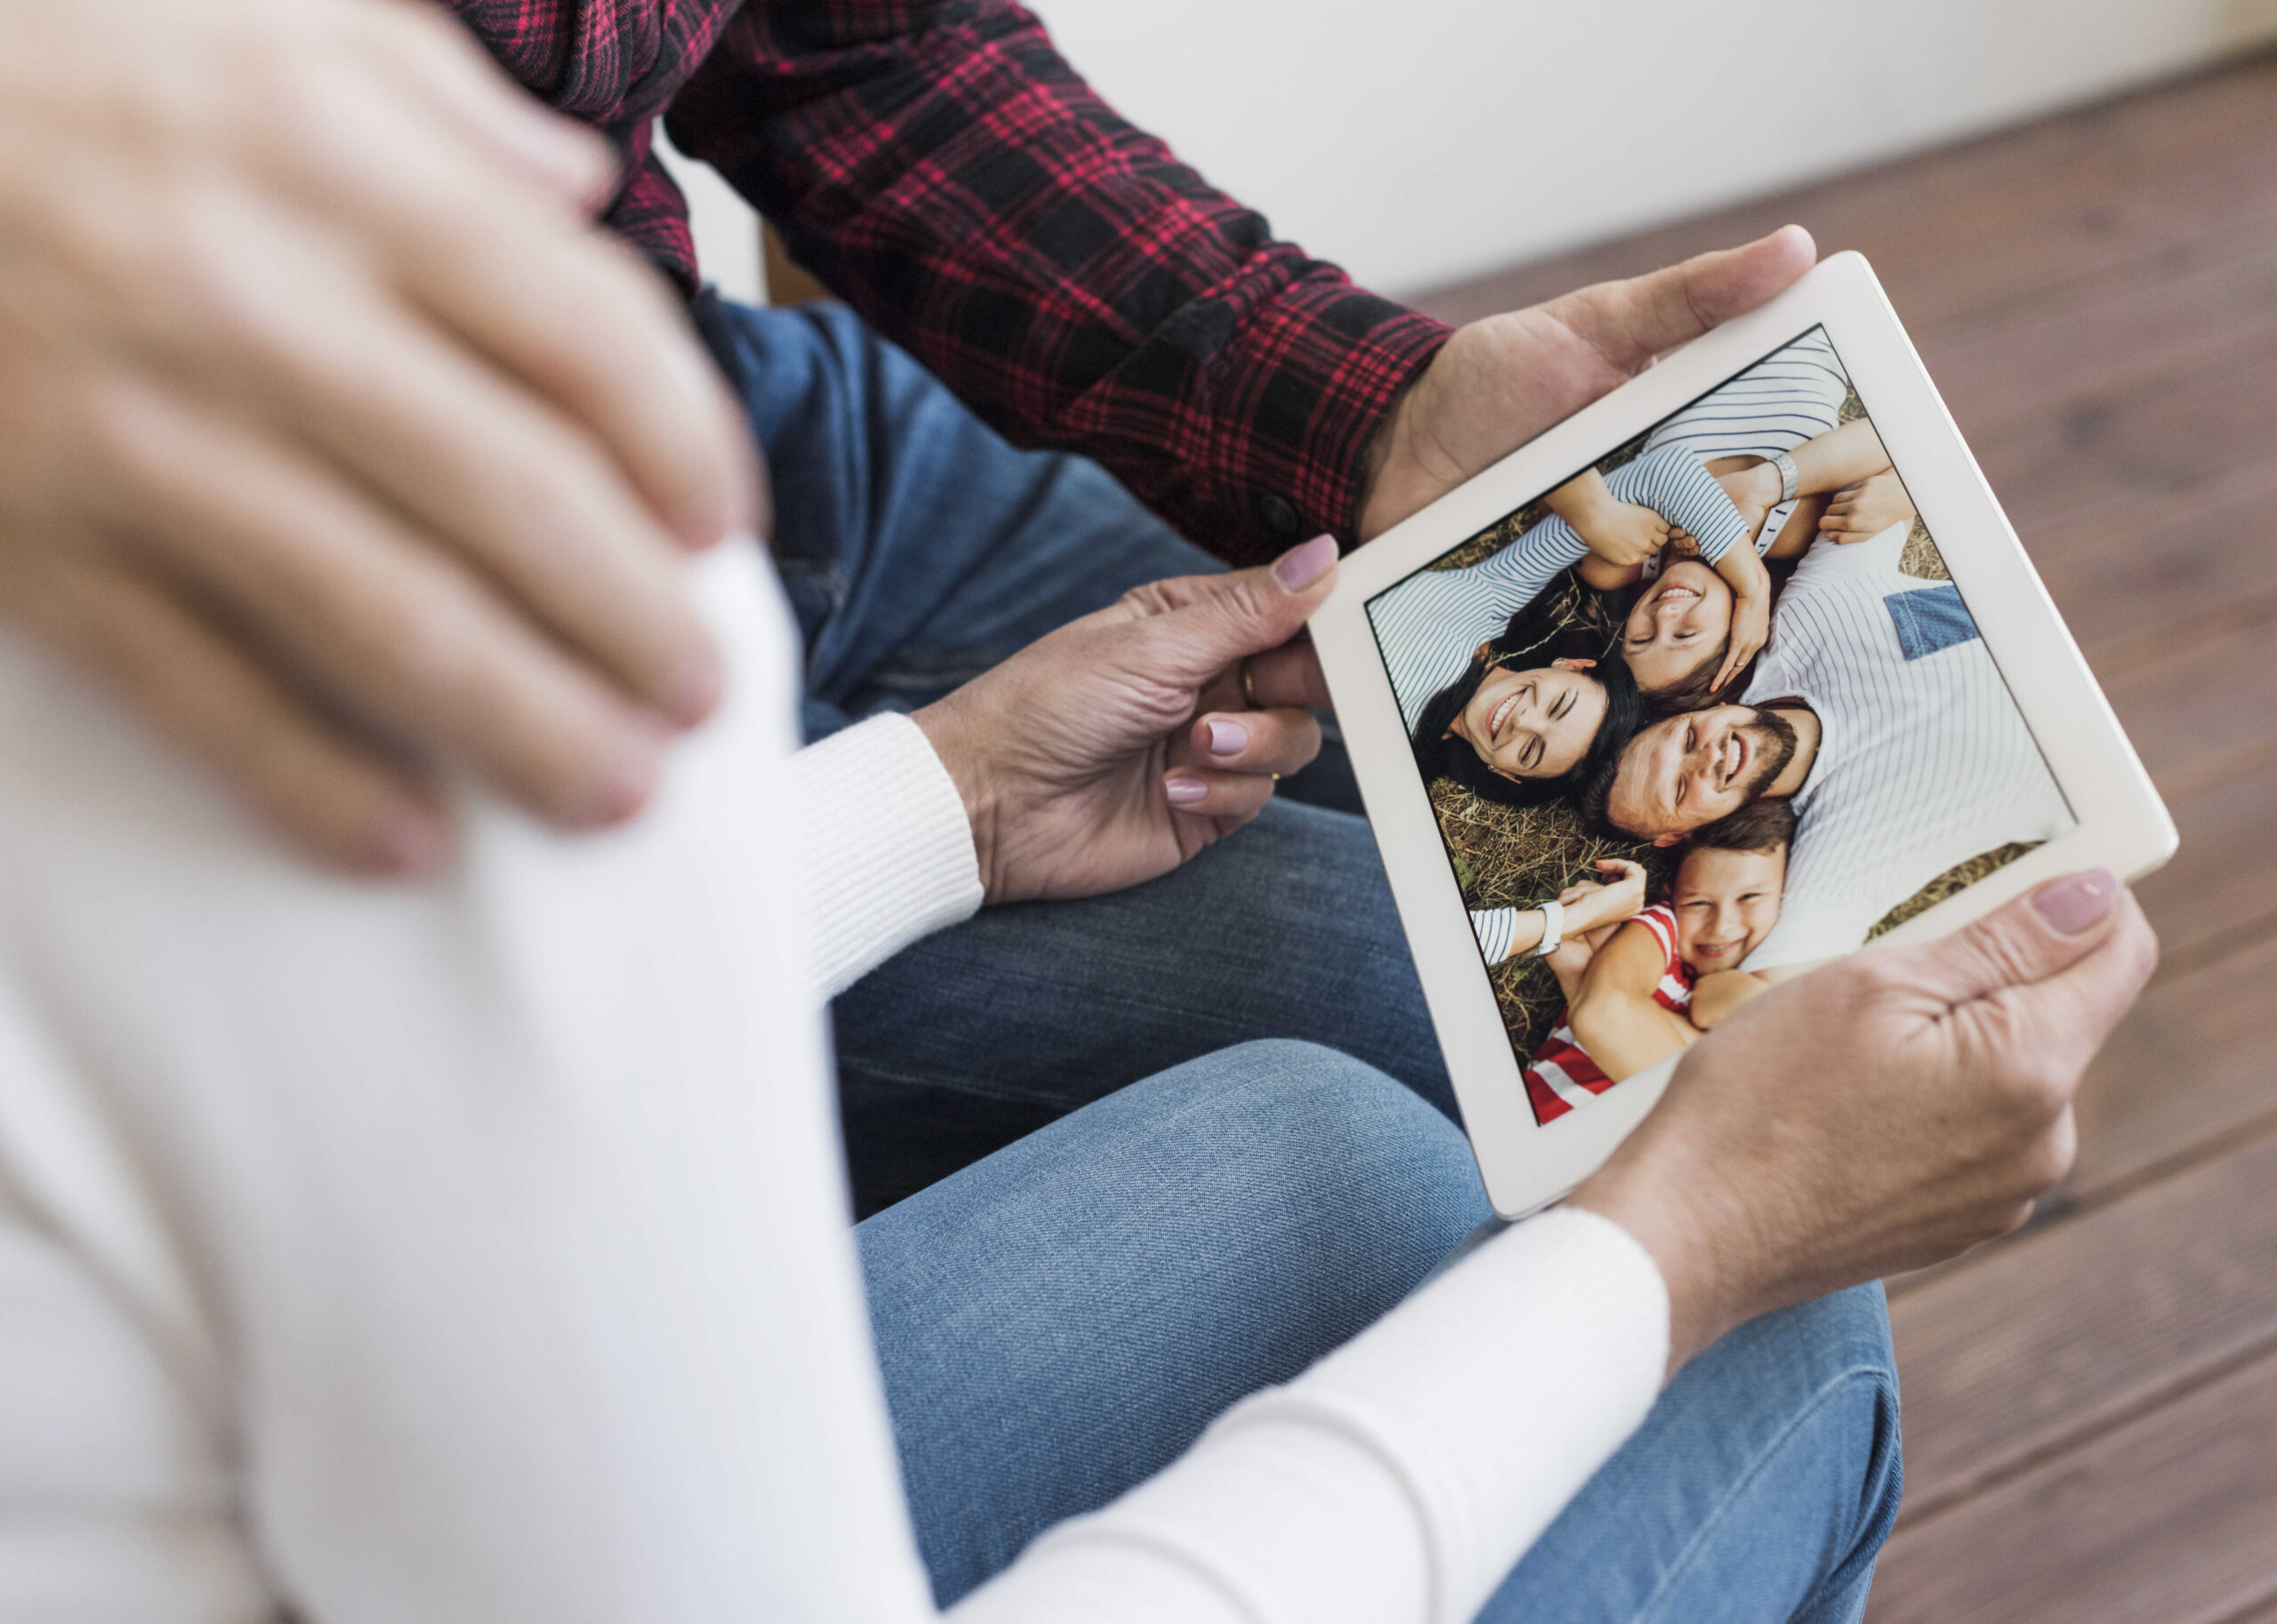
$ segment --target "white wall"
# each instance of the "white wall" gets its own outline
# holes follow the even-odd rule
[[[764,278],[758,217],[715,170],[680,153],[671,143],[659,119],[653,131],[656,149],[689,202],[697,260],[702,275],[725,295],[748,303],[764,300]]]
[[[1267,213],[1277,230],[1391,292],[1416,292],[2019,120],[2199,64],[2277,36],[2277,0],[1029,0],[1070,58],[1128,117],[1163,136],[1215,182]],[[753,216],[713,173],[666,151],[695,207],[699,254],[707,276],[736,297],[754,297],[761,280]]]
[[[2062,107],[2277,36],[2277,0],[1031,0],[1068,56],[1128,117],[1165,137],[1212,181],[1267,213],[1277,231],[1345,264],[1363,282],[1410,292],[1620,234]]]

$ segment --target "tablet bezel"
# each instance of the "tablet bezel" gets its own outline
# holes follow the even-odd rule
[[[1585,1109],[1538,1126],[1525,1100],[1522,1058],[1512,1050],[1366,610],[1369,600],[1802,334],[1823,326],[2072,811],[2079,825],[1879,938],[1871,946],[1895,945],[1946,933],[2054,874],[2101,865],[2132,881],[2165,862],[2177,844],[2171,819],[1864,258],[1849,252],[1825,260],[1771,302],[1693,342],[1345,559],[1333,593],[1312,618],[1310,627],[1486,1189],[1497,1211],[1513,1218],[1557,1200],[1603,1162],[1657,1100],[1676,1065],[1674,1057],[1627,1080]]]

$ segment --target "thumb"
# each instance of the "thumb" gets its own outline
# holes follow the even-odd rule
[[[1295,635],[1332,588],[1339,550],[1334,537],[1324,534],[1290,551],[1271,565],[1208,578],[1211,590],[1175,608],[1155,623],[1171,642],[1187,675],[1197,682],[1244,657],[1280,647]]]
[[[2110,871],[2094,868],[2048,881],[1944,939],[1892,954],[1905,960],[1909,982],[1950,1007],[1959,1007],[2010,988],[2034,985],[2061,973],[2100,947],[2117,922],[2113,905],[2122,888]]]
[[[1814,263],[1816,250],[1809,233],[1791,224],[1769,236],[1736,248],[1706,253],[1648,275],[1586,287],[1551,302],[1548,310],[1619,366],[1633,373],[1654,357],[1765,302],[1793,283]]]

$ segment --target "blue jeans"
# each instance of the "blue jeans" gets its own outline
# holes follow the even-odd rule
[[[1351,1058],[1307,1044],[1267,1041],[1224,1051],[1124,1088],[865,1222],[857,1231],[882,1367],[921,1550],[945,1606],[1004,1565],[1044,1526],[1104,1503],[1172,1460],[1227,1406],[1260,1386],[1290,1379],[1395,1305],[1488,1216],[1461,1133],[1400,1084]],[[1880,1288],[1870,1285],[1766,1316],[1727,1337],[1681,1372],[1637,1432],[1525,1556],[1480,1617],[1488,1621],[1852,1624],[1862,1616],[1874,1558],[1896,1512],[1901,1478],[1895,1379]]]
[[[833,1007],[841,1108],[858,1211],[865,1215],[1118,1088],[1227,1046],[1260,1038],[1300,1038],[1342,1050],[1397,1078],[1452,1118],[1456,1106],[1371,835],[1355,809],[1299,804],[1320,769],[1294,776],[1258,823],[1160,881],[1089,902],[1000,908],[913,946],[842,995]],[[704,298],[696,307],[703,334],[743,400],[770,466],[776,512],[771,543],[806,644],[804,721],[812,738],[873,713],[927,703],[1050,631],[1151,580],[1222,567],[1148,512],[1095,463],[1063,454],[1014,450],[920,366],[837,306],[760,311]]]
[[[1488,1216],[1371,837],[1351,811],[1280,798],[1257,823],[1158,882],[1089,902],[998,909],[907,950],[841,997],[834,1009],[843,1107],[874,1323],[921,1544],[944,1602],[999,1569],[1043,1525],[1099,1504],[1165,1465],[1235,1398],[1297,1372],[1388,1309]],[[906,358],[838,309],[754,311],[702,300],[696,318],[749,411],[776,485],[774,549],[804,636],[809,736],[881,710],[920,706],[1064,623],[1150,579],[1218,567],[1082,459],[1013,451]],[[1898,1491],[1895,1388],[1879,1291],[1866,1290],[1766,1317],[1687,1368],[1643,1428],[1516,1572],[1487,1617],[1855,1620]],[[1313,792],[1347,800],[1348,780]]]

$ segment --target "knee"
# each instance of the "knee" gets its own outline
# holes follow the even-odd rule
[[[1834,1442],[1838,1458],[1855,1464],[1844,1484],[1857,1494],[1853,1526],[1852,1559],[1870,1561],[1895,1520],[1903,1484],[1899,1384],[1884,1291],[1879,1282],[1871,1282],[1766,1314],[1724,1339],[1736,1356],[1753,1371],[1764,1392]]]
[[[1210,1139],[1244,1150],[1236,1165],[1259,1217],[1351,1235],[1362,1244],[1430,1253],[1428,1265],[1491,1214],[1462,1131],[1401,1081],[1336,1049],[1304,1041],[1270,1039],[1237,1045],[1175,1069],[1160,1078],[1211,1118]]]

